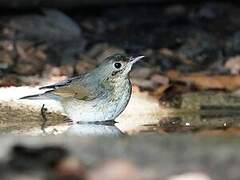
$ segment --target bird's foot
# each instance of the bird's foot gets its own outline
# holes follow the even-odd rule
[[[43,120],[41,125],[41,129],[44,134],[46,134],[45,127],[46,129],[46,124],[48,120],[46,116],[47,112],[47,108],[45,108],[45,104],[43,104],[41,108],[41,112],[42,120]]]

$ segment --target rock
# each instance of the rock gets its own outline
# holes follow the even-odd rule
[[[69,17],[60,11],[56,10],[46,10],[42,12],[44,14],[31,14],[18,16],[14,17],[10,17],[7,23],[6,22],[6,27],[10,28],[14,33],[14,34],[10,36],[14,37],[17,41],[22,40],[26,40],[31,41],[38,44],[41,43],[45,44],[47,48],[48,60],[52,63],[59,65],[64,64],[71,62],[74,63],[75,58],[76,54],[78,54],[82,52],[85,46],[86,42],[82,35],[81,30],[77,23],[76,23]]]
[[[73,40],[75,39],[73,38],[79,38],[81,35],[81,31],[78,25],[70,18],[60,11],[56,10],[45,10],[40,14],[34,14],[18,16],[9,20],[8,26],[9,26],[17,32],[17,39],[24,39],[37,41],[54,42],[67,42]]]

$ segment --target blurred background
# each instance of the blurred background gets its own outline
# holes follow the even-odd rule
[[[132,75],[140,87],[153,90],[155,85],[166,84],[168,79],[182,81],[173,76],[173,72],[166,75],[172,69],[175,73],[183,73],[204,72],[210,74],[238,74],[239,55],[239,9],[238,4],[225,1],[218,2],[214,1],[172,1],[156,0],[146,1],[142,0],[116,1],[104,0],[78,1],[74,0],[68,1],[20,0],[0,1],[1,10],[0,25],[1,30],[0,49],[1,56],[0,63],[1,86],[39,84],[42,78],[49,79],[61,76],[71,76],[83,73],[96,66],[108,55],[119,52],[125,52],[131,55],[145,55],[148,59],[139,63]],[[211,88],[220,89],[216,86],[210,87],[204,84],[205,89]],[[240,86],[233,84],[232,90]],[[230,87],[219,87],[227,91]],[[167,77],[162,77],[161,73]]]
[[[123,0],[0,0],[0,130],[5,135],[0,136],[2,147],[0,151],[0,179],[20,179],[24,180],[59,179],[81,179],[94,180],[99,179],[116,180],[127,179],[142,180],[149,179],[172,180],[240,180],[239,170],[240,160],[238,153],[240,129],[240,90],[240,6],[238,2],[228,1]],[[9,99],[27,91],[30,95],[33,87],[52,83],[87,72],[100,64],[107,56],[122,52],[134,56],[143,55],[147,58],[135,65],[131,73],[131,80],[133,84],[133,97],[125,113],[120,118],[120,122],[128,121],[127,125],[119,125],[112,127],[101,127],[100,134],[107,131],[119,137],[84,137],[77,135],[57,135],[51,132],[46,139],[46,132],[39,122],[32,122],[29,113],[23,113],[23,106],[16,109],[15,100]],[[36,114],[40,117],[39,110],[25,111]],[[31,88],[17,91],[22,85]],[[22,135],[41,135],[38,137],[23,137]],[[57,130],[62,134],[62,130],[58,126]],[[49,126],[59,124],[50,122]],[[36,127],[40,130],[36,134]],[[93,127],[84,127],[85,130]],[[81,131],[81,135],[86,132]]]

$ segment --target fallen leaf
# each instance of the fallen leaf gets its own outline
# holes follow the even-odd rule
[[[215,89],[222,90],[227,90],[231,91],[240,88],[240,76],[234,75],[208,75],[199,73],[195,73],[187,75],[182,74],[176,71],[169,71],[168,70],[167,75],[170,79],[170,80],[174,81],[187,83],[187,84],[196,86],[198,89],[203,90]]]

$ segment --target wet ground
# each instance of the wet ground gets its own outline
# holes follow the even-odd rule
[[[1,58],[0,63],[0,85],[3,87],[27,85],[31,86],[48,84],[76,75],[86,72],[98,65],[107,56],[114,53],[123,52],[133,55],[145,55],[146,59],[135,66],[131,74],[131,79],[134,84],[133,91],[141,94],[148,94],[157,102],[153,103],[153,109],[148,113],[148,106],[152,107],[152,103],[138,102],[130,106],[131,112],[119,117],[121,121],[131,122],[127,125],[121,124],[116,125],[126,131],[156,131],[161,133],[178,132],[198,132],[205,129],[220,132],[238,132],[238,118],[239,104],[238,100],[240,83],[239,69],[240,65],[239,56],[240,51],[238,47],[240,23],[237,18],[240,12],[237,4],[222,2],[204,2],[195,4],[180,3],[148,5],[148,8],[140,4],[124,6],[110,6],[88,7],[80,9],[62,10],[54,9],[19,11],[3,11],[0,20],[1,24],[0,51]],[[14,123],[8,127],[17,128],[18,124]],[[139,103],[143,107],[138,107]],[[139,125],[141,126],[134,130]]]
[[[70,122],[64,114],[61,105],[53,101],[43,100],[39,101],[25,100],[19,100],[19,98],[28,94],[34,94],[39,92],[38,88],[24,87],[13,87],[9,88],[0,88],[0,106],[2,110],[0,113],[1,121],[0,126],[1,132],[5,134],[30,135],[62,134],[72,134],[85,135],[92,134],[113,135],[122,136],[122,134],[126,134],[130,135],[135,134],[158,133],[164,135],[178,133],[193,133],[194,135],[203,134],[209,135],[235,136],[239,136],[240,118],[239,120],[240,97],[231,93],[221,92],[198,92],[186,93],[167,101],[160,101],[146,92],[138,92],[134,91],[126,110],[114,121],[118,122],[114,125],[111,123],[106,124],[92,123],[81,123],[74,125]],[[46,110],[41,111],[43,103]]]

